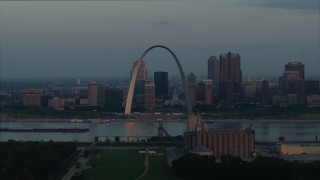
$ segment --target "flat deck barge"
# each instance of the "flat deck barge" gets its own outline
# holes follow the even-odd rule
[[[87,128],[35,128],[31,129],[17,128],[0,128],[0,132],[62,132],[66,133],[81,132],[87,132],[91,129]]]

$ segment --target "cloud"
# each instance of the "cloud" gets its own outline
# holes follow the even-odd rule
[[[319,11],[320,7],[319,4],[319,0],[263,0],[259,1],[255,0],[247,0],[239,5],[249,5],[265,7],[276,8],[288,9],[297,10],[317,11]]]
[[[174,23],[167,21],[156,21],[154,22],[153,23],[153,24],[160,25],[171,25]]]

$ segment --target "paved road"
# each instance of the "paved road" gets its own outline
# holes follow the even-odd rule
[[[82,148],[82,149],[78,156],[79,158],[77,162],[81,163],[80,164],[80,167],[76,167],[76,164],[73,165],[66,174],[63,178],[62,180],[70,180],[78,171],[79,173],[83,170],[91,168],[90,166],[87,166],[88,161],[89,161],[91,157],[90,153],[88,157],[84,157],[84,151],[87,150],[92,151],[98,143],[94,142],[87,148]]]
[[[77,162],[80,162],[81,163],[80,167],[77,168],[76,165],[73,165],[66,174],[63,178],[62,180],[70,180],[78,171],[79,173],[83,170],[91,168],[92,167],[87,166],[87,162],[89,161],[90,157],[91,156],[87,157],[80,156]],[[80,154],[81,154],[84,152],[82,151]]]
[[[134,180],[138,180],[144,177],[148,171],[149,161],[149,150],[150,149],[146,148],[145,153],[145,164],[144,162],[145,169],[143,173],[137,178]]]

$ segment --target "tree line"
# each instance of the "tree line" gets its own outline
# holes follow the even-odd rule
[[[172,166],[172,170],[175,175],[182,178],[191,179],[205,179],[228,180],[246,179],[247,180],[277,180],[275,179],[288,180],[320,180],[320,161],[315,161],[307,163],[303,163],[296,161],[291,162],[277,157],[259,157],[250,162],[244,161],[239,157],[234,157],[229,155],[221,157],[219,163],[214,156],[202,156],[193,153],[189,153],[173,161]]]
[[[50,175],[61,168],[62,165],[65,161],[72,153],[76,151],[76,144],[71,142],[52,142],[54,141],[46,142],[19,142],[12,140],[7,141],[9,142],[0,142],[0,155],[1,153],[0,162],[0,174],[1,180],[36,180],[49,179]]]

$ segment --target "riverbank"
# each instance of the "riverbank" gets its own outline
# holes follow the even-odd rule
[[[157,122],[161,121],[166,122],[187,122],[187,119],[168,119],[164,120],[160,119],[115,119],[101,120],[101,122],[97,121],[98,122],[93,122],[88,119],[76,119],[78,120],[70,119],[20,119],[14,118],[16,119],[1,119],[0,122],[41,122],[72,123],[86,123],[99,124],[117,122]],[[204,121],[207,123],[214,123],[219,122],[234,123],[239,122],[243,123],[264,122],[271,122],[269,123],[276,122],[309,122],[307,123],[314,122],[320,122],[320,119],[205,119]]]
[[[172,114],[168,115],[153,115],[149,114],[145,115],[135,115],[127,116],[123,115],[115,116],[109,116],[98,118],[90,118],[81,116],[73,118],[66,117],[44,116],[26,116],[20,115],[21,116],[8,115],[0,112],[0,122],[57,122],[64,123],[62,122],[71,123],[69,122],[76,123],[92,123],[96,124],[100,123],[119,122],[125,121],[146,122],[155,122],[159,121],[168,122],[187,122],[187,115],[176,115]],[[289,117],[279,116],[254,116],[246,117],[234,115],[232,118],[227,116],[223,116],[222,114],[217,113],[216,116],[203,115],[202,118],[205,122],[249,122],[253,120],[261,122],[300,122],[311,121],[320,122],[320,114],[315,114],[307,113],[293,116]]]

